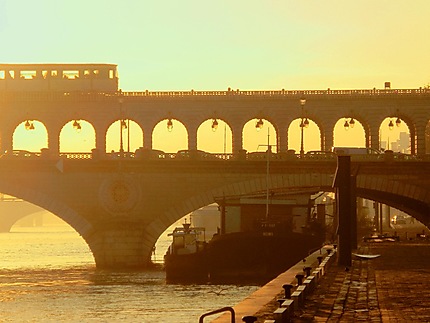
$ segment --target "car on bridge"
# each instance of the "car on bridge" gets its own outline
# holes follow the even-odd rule
[[[11,152],[7,152],[6,150],[5,154],[1,155],[1,158],[11,158],[15,157],[22,158],[30,158],[39,157],[40,155],[40,153],[31,152],[26,150],[12,150]]]
[[[219,158],[212,154],[201,150],[179,150],[175,155],[175,159],[195,159],[199,160],[203,159],[205,160],[210,159],[214,160]]]
[[[308,159],[324,160],[329,159],[336,159],[336,153],[329,151],[309,151],[305,154],[305,158]]]

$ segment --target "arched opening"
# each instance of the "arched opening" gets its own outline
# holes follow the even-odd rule
[[[13,136],[13,150],[21,150],[35,152],[40,152],[42,148],[47,148],[48,144],[48,139],[47,130],[45,126],[42,122],[35,120],[24,120],[15,130]]]
[[[214,203],[195,210],[176,221],[165,230],[160,236],[157,241],[151,258],[154,263],[158,264],[163,262],[163,258],[172,242],[172,237],[169,235],[178,227],[182,227],[184,223],[191,223],[191,226],[196,227],[201,227],[205,228],[204,233],[204,238],[207,243],[217,232],[220,225],[220,212],[218,208],[218,204]]]
[[[93,255],[89,247],[82,237],[68,224],[57,216],[42,208],[31,203],[12,196],[1,194],[0,203],[0,227],[2,230],[0,237],[2,264],[2,269],[12,270],[19,268],[34,268],[66,269],[72,267],[95,267],[95,263]]]
[[[335,125],[334,130],[334,147],[366,147],[366,143],[365,132],[363,125],[357,120],[353,118],[347,118],[339,119]]]
[[[277,133],[274,127],[268,120],[264,119],[254,119],[249,121],[244,125],[243,132],[243,148],[248,152],[262,152],[267,151],[269,144],[273,153],[277,153]]]
[[[232,132],[230,127],[227,123],[222,120],[218,119],[208,119],[200,125],[197,131],[197,149],[212,153],[224,154],[228,153],[232,153]]]
[[[152,143],[153,149],[160,150],[165,152],[174,153],[180,150],[184,150],[188,149],[188,140],[187,142],[188,135],[186,127],[179,121],[175,119],[164,119],[157,124],[154,128],[152,134]]]
[[[306,118],[303,119],[303,124],[301,117],[292,121],[288,129],[288,148],[296,151],[296,153],[300,153],[303,146],[303,152],[305,153],[309,151],[316,151],[321,150],[321,134],[318,126],[313,120]]]
[[[143,132],[141,128],[135,121],[128,119],[122,119],[118,120],[111,124],[106,134],[106,152],[135,152],[138,148],[143,146]]]
[[[380,148],[383,150],[391,150],[395,152],[410,154],[411,152],[411,143],[410,132],[408,127],[406,123],[402,119],[395,117],[386,118],[381,124],[379,129],[380,137]]]
[[[92,149],[95,148],[95,131],[92,125],[88,122],[84,120],[72,120],[62,127],[60,134],[60,152],[91,152]]]

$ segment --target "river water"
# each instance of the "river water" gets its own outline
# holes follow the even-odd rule
[[[96,270],[93,257],[86,243],[71,227],[13,227],[10,233],[0,233],[0,322],[158,322],[171,322],[180,323],[197,322],[201,314],[226,306],[233,306],[257,289],[259,286],[167,284],[165,280],[165,273],[161,270],[152,270],[140,272],[113,272]],[[159,240],[154,258],[160,262],[169,242],[166,233]],[[209,317],[204,322],[209,322],[215,317]]]

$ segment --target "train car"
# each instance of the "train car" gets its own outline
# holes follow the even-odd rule
[[[71,92],[77,91],[84,92],[114,92],[118,91],[118,78],[117,65],[109,64],[0,64],[0,92],[38,91]]]

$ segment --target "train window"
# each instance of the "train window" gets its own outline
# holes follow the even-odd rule
[[[84,70],[83,74],[84,78],[86,78],[90,77],[90,70]]]
[[[21,79],[25,79],[27,80],[36,78],[36,74],[37,75],[35,70],[31,70],[33,71],[20,71],[20,77]]]
[[[51,70],[51,77],[57,77],[58,75],[58,71],[56,70]]]
[[[15,78],[15,72],[13,71],[9,71],[9,77],[13,79]]]
[[[94,70],[93,73],[95,77],[99,77],[100,71],[98,70]]]
[[[5,72],[6,71],[2,70],[0,72],[0,79],[5,79]]]
[[[63,78],[66,79],[75,79],[79,78],[79,71],[75,70],[64,70],[62,74]]]
[[[110,69],[109,72],[109,79],[113,79],[114,77],[114,70]]]
[[[48,75],[48,71],[46,70],[42,70],[42,78],[45,79],[46,79]]]

